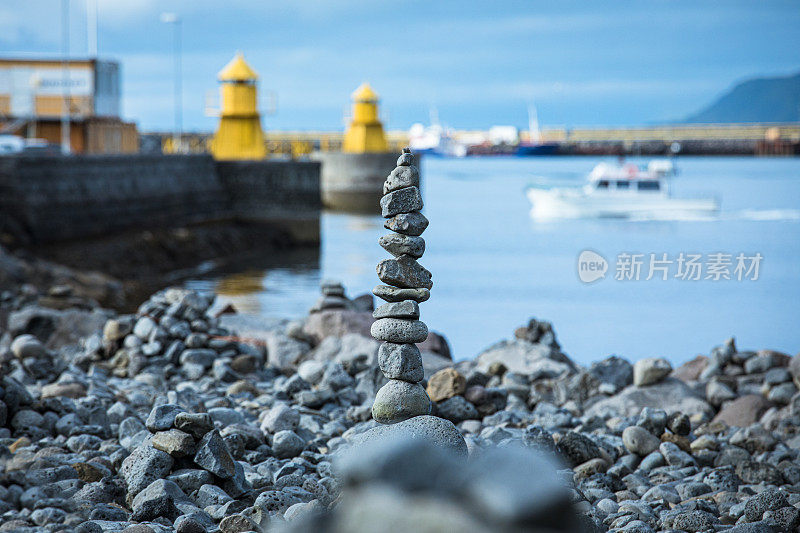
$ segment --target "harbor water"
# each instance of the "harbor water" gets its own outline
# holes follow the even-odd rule
[[[552,321],[564,352],[583,364],[614,353],[632,360],[661,355],[678,364],[735,335],[739,349],[773,348],[794,355],[800,348],[800,329],[797,324],[800,295],[800,159],[761,158],[677,158],[678,176],[671,180],[675,196],[713,195],[722,203],[719,215],[665,219],[613,219],[533,220],[529,215],[530,205],[525,195],[526,186],[581,186],[587,173],[603,159],[586,157],[534,158],[487,157],[458,159],[426,158],[423,162],[425,214],[432,221],[424,235],[428,248],[420,262],[433,273],[432,298],[421,307],[422,317],[432,330],[443,333],[449,339],[455,359],[472,358],[494,342],[513,336],[513,330],[533,317]],[[242,268],[236,273],[190,279],[187,286],[218,293],[220,304],[231,302],[240,312],[275,317],[301,317],[318,297],[320,279],[330,278],[344,281],[350,297],[369,292],[378,282],[374,265],[388,255],[376,242],[385,231],[380,216],[323,213],[320,256],[275,258],[267,269]],[[586,284],[578,277],[578,256],[588,249],[608,260],[606,277]],[[681,278],[677,259],[700,253],[702,266],[699,280]],[[749,260],[759,254],[758,272],[735,272],[739,253]],[[641,257],[642,264],[638,278],[621,266],[627,255]],[[648,281],[651,255],[666,260]],[[710,268],[716,261],[718,276]],[[643,165],[647,160],[628,160]]]

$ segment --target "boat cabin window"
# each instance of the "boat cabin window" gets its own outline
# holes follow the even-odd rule
[[[655,180],[643,180],[638,182],[638,190],[643,191],[659,191],[659,182]]]
[[[628,189],[631,182],[623,180],[619,180],[617,181],[616,182],[616,188],[619,189]]]
[[[609,181],[607,180],[600,180],[599,182],[598,180],[597,188],[600,189],[608,189],[609,187]]]

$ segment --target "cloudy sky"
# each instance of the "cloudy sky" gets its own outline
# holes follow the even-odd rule
[[[159,21],[162,11],[181,15],[183,32],[184,125],[186,130],[211,130],[216,120],[204,115],[206,93],[217,94],[216,72],[240,49],[260,75],[262,92],[272,91],[277,97],[277,113],[263,119],[269,129],[339,129],[351,91],[361,82],[369,80],[382,97],[382,113],[390,129],[404,129],[417,121],[427,121],[431,107],[436,107],[442,122],[457,128],[487,128],[494,124],[526,124],[528,103],[536,103],[542,124],[571,126],[652,123],[679,119],[705,105],[737,81],[751,76],[788,74],[800,70],[800,6],[797,1],[614,1],[450,1],[308,0],[302,1],[236,0],[99,0],[99,44],[101,57],[121,61],[123,73],[123,114],[146,130],[172,128],[172,90],[171,27]],[[60,54],[60,0],[0,0],[0,56],[50,56]],[[71,0],[71,41],[74,54],[86,56],[85,0]]]

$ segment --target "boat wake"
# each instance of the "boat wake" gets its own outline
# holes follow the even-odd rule
[[[612,218],[617,221],[621,219],[634,222],[649,221],[677,221],[702,222],[747,220],[756,221],[795,221],[800,220],[800,210],[794,209],[747,209],[737,211],[713,213],[691,213],[685,212],[663,213],[632,213],[628,216],[603,217],[587,216],[552,216],[548,214],[537,213],[535,209],[531,211],[531,217],[536,220],[543,221],[565,219],[591,219]]]

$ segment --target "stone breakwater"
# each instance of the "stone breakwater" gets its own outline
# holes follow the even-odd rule
[[[371,295],[349,299],[340,283],[326,282],[319,302],[303,320],[270,320],[217,312],[211,297],[176,288],[156,293],[133,314],[123,315],[83,306],[52,308],[6,293],[0,301],[9,314],[0,339],[0,531],[150,532],[335,531],[483,531],[768,532],[796,531],[800,521],[800,356],[741,349],[731,340],[676,368],[660,358],[629,362],[613,355],[583,368],[562,352],[551,324],[536,319],[471,360],[456,363],[444,356],[447,342],[431,333],[425,342],[398,344],[417,347],[423,362],[421,379],[416,365],[391,364],[369,331],[374,322]],[[426,390],[433,412],[386,426],[370,417],[377,392],[400,374]],[[424,420],[446,421],[466,443],[468,458],[455,453],[455,439]],[[390,439],[363,438],[376,428]]]

